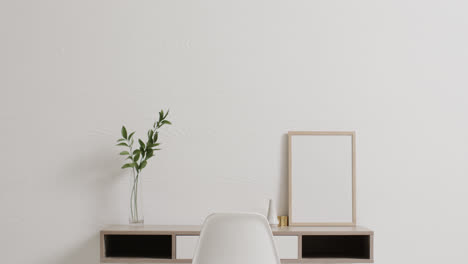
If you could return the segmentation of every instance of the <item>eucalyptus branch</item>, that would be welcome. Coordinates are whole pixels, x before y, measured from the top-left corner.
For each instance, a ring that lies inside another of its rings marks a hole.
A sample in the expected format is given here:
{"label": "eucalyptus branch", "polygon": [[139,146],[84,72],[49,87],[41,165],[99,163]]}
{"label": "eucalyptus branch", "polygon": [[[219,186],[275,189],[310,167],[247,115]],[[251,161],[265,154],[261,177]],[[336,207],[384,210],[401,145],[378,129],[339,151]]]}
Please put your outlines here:
{"label": "eucalyptus branch", "polygon": [[137,178],[143,168],[145,168],[149,159],[154,156],[155,152],[161,150],[160,148],[157,148],[161,143],[158,142],[159,130],[162,126],[166,125],[170,125],[173,123],[166,119],[169,113],[169,109],[165,114],[162,109],[159,113],[159,119],[153,123],[152,128],[148,131],[146,143],[142,139],[138,139],[139,148],[133,149],[133,145],[134,141],[133,136],[135,132],[127,134],[127,130],[125,126],[122,126],[121,133],[122,137],[116,141],[118,142],[117,146],[124,146],[128,148],[128,151],[124,151],[120,152],[120,155],[126,155],[130,162],[123,165],[121,169],[131,168],[134,172]]}

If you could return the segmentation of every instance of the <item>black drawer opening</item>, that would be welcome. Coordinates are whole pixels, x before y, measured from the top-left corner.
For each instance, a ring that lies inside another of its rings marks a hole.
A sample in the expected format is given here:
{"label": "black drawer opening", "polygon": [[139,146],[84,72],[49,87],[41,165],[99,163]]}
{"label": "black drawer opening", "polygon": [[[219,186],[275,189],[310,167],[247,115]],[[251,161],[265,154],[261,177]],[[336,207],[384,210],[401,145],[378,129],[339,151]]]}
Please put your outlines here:
{"label": "black drawer opening", "polygon": [[104,235],[105,251],[105,256],[108,257],[133,258],[146,258],[167,259],[171,259],[172,255],[172,235]]}
{"label": "black drawer opening", "polygon": [[370,259],[370,236],[366,235],[304,235],[302,238],[302,258],[343,258],[366,259]]}

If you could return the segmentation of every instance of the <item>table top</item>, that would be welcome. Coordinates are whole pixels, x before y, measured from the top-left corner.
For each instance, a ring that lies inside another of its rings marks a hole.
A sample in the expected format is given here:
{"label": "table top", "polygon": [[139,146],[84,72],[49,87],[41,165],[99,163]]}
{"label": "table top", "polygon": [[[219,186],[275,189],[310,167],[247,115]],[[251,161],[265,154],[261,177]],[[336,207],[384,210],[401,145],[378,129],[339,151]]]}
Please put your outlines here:
{"label": "table top", "polygon": [[[201,229],[201,225],[109,225],[101,230],[101,233],[108,234],[165,234],[198,235]],[[365,227],[359,226],[315,226],[311,227],[303,226],[288,226],[286,227],[271,227],[273,234],[278,235],[286,235],[290,234],[295,235],[299,234],[308,235],[350,235],[372,235],[373,231]]]}

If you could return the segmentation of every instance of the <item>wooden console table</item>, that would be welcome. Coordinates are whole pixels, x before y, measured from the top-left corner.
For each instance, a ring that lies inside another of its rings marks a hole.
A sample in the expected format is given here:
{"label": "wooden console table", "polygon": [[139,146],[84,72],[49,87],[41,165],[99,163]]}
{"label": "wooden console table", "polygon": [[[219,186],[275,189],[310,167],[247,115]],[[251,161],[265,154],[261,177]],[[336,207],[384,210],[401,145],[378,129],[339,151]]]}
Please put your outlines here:
{"label": "wooden console table", "polygon": [[[162,226],[150,225],[140,226],[114,225],[101,230],[100,235],[101,263],[120,263],[124,262],[131,263],[143,262],[160,263],[190,263],[197,243],[200,232],[201,226]],[[358,227],[274,227],[272,230],[282,263],[308,263],[312,262],[343,263],[373,263],[373,240],[374,232],[366,228],[357,226]]]}

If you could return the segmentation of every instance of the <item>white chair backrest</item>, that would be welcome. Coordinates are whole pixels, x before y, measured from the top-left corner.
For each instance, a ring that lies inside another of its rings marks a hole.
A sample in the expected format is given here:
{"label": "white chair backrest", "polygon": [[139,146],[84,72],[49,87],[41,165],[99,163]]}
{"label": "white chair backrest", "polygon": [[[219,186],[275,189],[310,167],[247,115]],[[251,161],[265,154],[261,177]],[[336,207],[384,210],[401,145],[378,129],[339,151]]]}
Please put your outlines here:
{"label": "white chair backrest", "polygon": [[192,264],[280,264],[280,262],[269,224],[264,216],[256,213],[219,213],[208,216],[205,221],[202,228],[197,248],[193,260]]}

